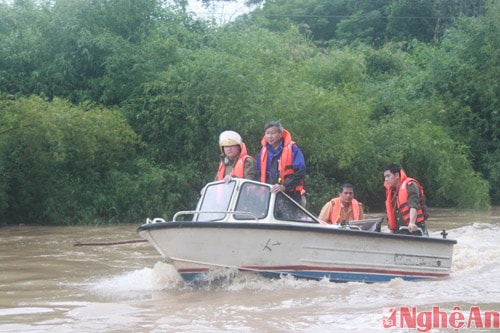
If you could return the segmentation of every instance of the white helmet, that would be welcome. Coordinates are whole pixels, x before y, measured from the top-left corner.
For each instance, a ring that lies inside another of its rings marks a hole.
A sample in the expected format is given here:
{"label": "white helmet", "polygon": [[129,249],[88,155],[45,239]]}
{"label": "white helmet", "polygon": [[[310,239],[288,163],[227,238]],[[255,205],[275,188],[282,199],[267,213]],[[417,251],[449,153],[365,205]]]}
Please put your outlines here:
{"label": "white helmet", "polygon": [[237,132],[233,131],[225,131],[220,134],[219,139],[219,144],[221,148],[225,146],[241,145],[242,143],[242,139],[240,135]]}

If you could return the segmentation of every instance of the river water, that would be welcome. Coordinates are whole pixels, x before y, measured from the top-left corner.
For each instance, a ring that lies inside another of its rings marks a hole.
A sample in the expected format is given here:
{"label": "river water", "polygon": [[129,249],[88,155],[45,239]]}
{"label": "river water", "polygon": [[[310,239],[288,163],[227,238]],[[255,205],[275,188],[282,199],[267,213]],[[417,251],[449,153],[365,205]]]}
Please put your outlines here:
{"label": "river water", "polygon": [[124,225],[105,227],[75,227],[13,226],[0,228],[0,332],[322,332],[419,332],[408,322],[401,319],[392,326],[384,327],[389,309],[395,309],[398,314],[415,311],[413,318],[424,318],[421,314],[438,308],[445,320],[431,326],[420,326],[420,331],[440,332],[499,332],[500,329],[476,319],[471,326],[451,324],[452,315],[460,312],[467,320],[475,308],[482,316],[487,312],[500,313],[500,207],[487,212],[458,212],[450,210],[432,210],[429,225],[431,236],[440,237],[441,229],[446,229],[449,237],[459,242],[455,247],[451,277],[444,280],[408,282],[396,279],[386,283],[370,284],[296,280],[286,277],[276,280],[268,280],[249,273],[239,275],[230,280],[199,287],[184,286],[175,272],[148,243],[135,243],[119,245],[74,246],[75,242],[108,242],[137,239],[136,231],[137,225]]}

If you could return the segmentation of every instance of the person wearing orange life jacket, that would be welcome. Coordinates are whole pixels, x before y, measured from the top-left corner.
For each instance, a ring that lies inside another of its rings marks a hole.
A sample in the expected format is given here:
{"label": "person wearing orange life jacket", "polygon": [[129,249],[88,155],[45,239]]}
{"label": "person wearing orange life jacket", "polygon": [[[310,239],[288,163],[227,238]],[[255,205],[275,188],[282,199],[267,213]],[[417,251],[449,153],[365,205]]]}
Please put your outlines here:
{"label": "person wearing orange life jacket", "polygon": [[393,164],[384,169],[384,185],[386,189],[386,202],[385,202],[389,228],[394,233],[400,233],[400,227],[407,227],[410,233],[415,233],[420,228],[424,235],[429,235],[425,223],[428,216],[425,200],[425,195],[421,184],[415,179],[408,177],[399,165]]}
{"label": "person wearing orange life jacket", "polygon": [[258,155],[256,162],[257,177],[263,183],[273,184],[271,191],[273,193],[284,192],[301,205],[305,206],[305,191],[304,186],[305,182],[306,168],[304,157],[300,149],[292,138],[291,134],[282,126],[280,122],[273,121],[266,124],[264,128],[265,134],[261,141],[262,147]]}
{"label": "person wearing orange life jacket", "polygon": [[364,214],[362,204],[354,198],[354,185],[347,183],[345,183],[340,186],[339,197],[332,199],[324,205],[318,217],[319,220],[327,224],[339,224],[342,222],[346,221],[360,220],[364,218]]}
{"label": "person wearing orange life jacket", "polygon": [[252,180],[256,180],[256,174],[255,159],[247,153],[246,146],[241,137],[236,131],[223,131],[219,137],[219,144],[221,152],[221,158],[215,180],[223,180],[227,183],[231,181],[233,177],[250,179]]}

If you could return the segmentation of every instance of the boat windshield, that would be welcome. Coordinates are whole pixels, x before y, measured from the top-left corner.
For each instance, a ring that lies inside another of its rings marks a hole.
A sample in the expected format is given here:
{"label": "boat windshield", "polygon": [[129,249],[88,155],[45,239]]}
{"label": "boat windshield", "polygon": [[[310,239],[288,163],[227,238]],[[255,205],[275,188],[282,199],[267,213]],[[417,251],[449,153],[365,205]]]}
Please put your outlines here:
{"label": "boat windshield", "polygon": [[243,184],[241,188],[238,200],[236,206],[235,211],[242,212],[247,212],[253,215],[245,214],[235,214],[234,218],[238,220],[246,220],[255,218],[260,219],[264,218],[267,216],[271,192],[268,186],[248,182]]}
{"label": "boat windshield", "polygon": [[281,193],[277,193],[276,198],[274,210],[274,217],[279,220],[289,221],[306,222],[317,223],[315,220],[302,209],[301,209],[297,203],[288,197]]}
{"label": "boat windshield", "polygon": [[224,219],[229,208],[230,201],[236,184],[236,182],[232,181],[228,183],[218,183],[210,185],[205,188],[203,197],[198,209],[198,215],[195,220],[200,221],[215,221]]}

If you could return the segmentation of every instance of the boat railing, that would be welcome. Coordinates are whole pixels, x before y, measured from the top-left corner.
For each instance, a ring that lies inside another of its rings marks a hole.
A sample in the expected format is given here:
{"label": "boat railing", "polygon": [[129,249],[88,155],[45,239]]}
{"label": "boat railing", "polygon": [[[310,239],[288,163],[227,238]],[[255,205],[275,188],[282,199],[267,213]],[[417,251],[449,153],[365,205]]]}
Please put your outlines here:
{"label": "boat railing", "polygon": [[146,220],[146,224],[151,224],[165,222],[167,221],[161,218],[152,218],[154,219],[147,218]]}
{"label": "boat railing", "polygon": [[[177,222],[177,220],[180,216],[191,215],[216,214],[232,214],[233,216],[238,215],[238,219],[247,220],[252,220],[258,223],[258,219],[254,212],[238,211],[217,211],[215,210],[211,211],[207,211],[203,210],[205,211],[180,211],[174,214],[173,219],[174,222]],[[196,220],[199,221],[206,221],[204,222],[213,221],[219,221],[224,219],[226,218],[216,218],[218,219],[208,220]],[[248,216],[248,218],[244,218],[240,216],[244,215],[242,216]]]}
{"label": "boat railing", "polygon": [[359,220],[347,221],[344,225],[340,224],[341,227],[347,227],[353,230],[368,231],[376,232],[380,232],[381,226],[383,219],[381,218],[375,218],[373,219],[367,219]]}
{"label": "boat railing", "polygon": [[398,229],[397,233],[405,235],[420,236],[429,237],[428,233],[425,232],[422,228],[418,227],[417,228],[415,231],[411,231],[408,226],[402,226]]}

